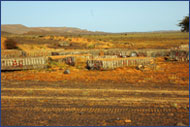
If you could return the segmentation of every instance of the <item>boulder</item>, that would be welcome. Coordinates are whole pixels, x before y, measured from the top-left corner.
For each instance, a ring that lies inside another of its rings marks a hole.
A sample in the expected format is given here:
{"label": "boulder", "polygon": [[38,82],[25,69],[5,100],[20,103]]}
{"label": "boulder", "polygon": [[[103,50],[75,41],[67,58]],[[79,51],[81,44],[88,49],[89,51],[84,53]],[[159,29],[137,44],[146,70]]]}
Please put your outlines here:
{"label": "boulder", "polygon": [[135,68],[138,70],[143,70],[144,68],[144,66],[143,65],[139,65]]}
{"label": "boulder", "polygon": [[132,52],[130,55],[130,57],[137,57],[138,56],[136,52]]}
{"label": "boulder", "polygon": [[64,74],[70,74],[70,70],[66,70],[65,69]]}

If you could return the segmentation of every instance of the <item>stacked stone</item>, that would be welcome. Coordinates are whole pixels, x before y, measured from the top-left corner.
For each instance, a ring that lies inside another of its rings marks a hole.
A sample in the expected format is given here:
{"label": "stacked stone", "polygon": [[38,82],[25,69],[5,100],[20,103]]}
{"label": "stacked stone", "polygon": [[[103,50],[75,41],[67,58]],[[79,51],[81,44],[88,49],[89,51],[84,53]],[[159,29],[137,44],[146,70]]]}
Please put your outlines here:
{"label": "stacked stone", "polygon": [[53,56],[58,55],[75,55],[84,54],[88,54],[90,52],[87,50],[83,50],[81,51],[62,51],[52,52],[52,54]]}
{"label": "stacked stone", "polygon": [[1,53],[1,58],[14,58],[29,57],[38,57],[47,56],[51,56],[52,53],[49,51],[39,51],[41,50],[37,51],[31,51],[27,52],[29,51],[26,52],[21,50],[16,50],[13,49],[9,50],[2,50]]}
{"label": "stacked stone", "polygon": [[113,59],[107,58],[102,58],[98,59],[90,60],[87,61],[87,67],[88,69],[97,70],[107,70],[114,69],[120,67],[128,66],[132,66],[145,65],[150,64],[154,62],[154,59],[150,57],[142,58],[144,57],[132,57],[130,58],[117,58]]}
{"label": "stacked stone", "polygon": [[101,56],[97,55],[93,56],[92,54],[91,60],[92,59],[105,58],[118,58],[118,56],[116,55],[107,55]]}
{"label": "stacked stone", "polygon": [[18,70],[33,69],[45,68],[47,63],[47,58],[45,57],[30,57],[28,58],[13,58],[5,59],[1,59],[1,70]]}
{"label": "stacked stone", "polygon": [[11,50],[5,49],[7,50],[1,50],[1,58],[13,58],[24,57],[25,52],[24,52],[20,50]]}
{"label": "stacked stone", "polygon": [[145,49],[131,50],[121,49],[123,50],[115,49],[112,49],[105,51],[105,55],[115,55],[123,57],[130,57],[133,56],[131,55],[135,53],[139,56],[146,57],[156,57],[165,56],[169,55],[170,49]]}
{"label": "stacked stone", "polygon": [[48,56],[51,56],[52,54],[52,52],[50,51],[45,51],[40,50],[36,51],[30,51],[25,53],[25,56],[28,57],[39,57],[46,56],[44,57]]}
{"label": "stacked stone", "polygon": [[56,56],[51,56],[50,55],[49,60],[55,61],[59,63],[66,63],[66,64],[74,66],[76,62],[76,59],[80,58],[85,60],[93,58],[92,57],[92,55],[90,54],[85,54],[77,55],[79,54],[75,55],[64,55],[58,56],[60,55]]}
{"label": "stacked stone", "polygon": [[169,58],[170,60],[181,61],[189,61],[189,51],[187,50],[182,50],[178,49],[180,50],[175,49],[177,50],[172,50],[170,53]]}
{"label": "stacked stone", "polygon": [[180,44],[179,49],[184,50],[189,50],[189,45],[187,44],[183,44],[185,45],[181,45]]}
{"label": "stacked stone", "polygon": [[169,56],[170,50],[171,49],[148,49],[146,50],[145,50],[147,58],[148,57],[158,57],[165,56]]}

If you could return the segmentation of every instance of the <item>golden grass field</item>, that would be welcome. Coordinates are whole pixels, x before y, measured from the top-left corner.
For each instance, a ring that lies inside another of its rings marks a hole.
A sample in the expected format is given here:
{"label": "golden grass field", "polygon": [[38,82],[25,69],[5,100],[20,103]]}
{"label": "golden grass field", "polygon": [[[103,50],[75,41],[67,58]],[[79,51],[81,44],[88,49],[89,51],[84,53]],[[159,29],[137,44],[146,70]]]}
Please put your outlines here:
{"label": "golden grass field", "polygon": [[[13,39],[18,43],[18,47],[23,50],[51,50],[55,50],[55,46],[57,44],[61,41],[66,41],[71,44],[73,44],[69,47],[65,48],[69,50],[70,49],[95,49],[114,48],[118,48],[139,49],[145,49],[150,48],[157,49],[166,48],[170,48],[178,46],[182,44],[188,44],[189,42],[189,35],[188,33],[176,32],[158,32],[156,33],[130,33],[126,35],[127,34],[118,34],[98,35],[74,35],[61,36],[45,35],[41,37],[40,37],[36,35],[7,35],[8,38],[12,38]],[[56,48],[57,49],[64,48],[66,47],[57,47]]]}

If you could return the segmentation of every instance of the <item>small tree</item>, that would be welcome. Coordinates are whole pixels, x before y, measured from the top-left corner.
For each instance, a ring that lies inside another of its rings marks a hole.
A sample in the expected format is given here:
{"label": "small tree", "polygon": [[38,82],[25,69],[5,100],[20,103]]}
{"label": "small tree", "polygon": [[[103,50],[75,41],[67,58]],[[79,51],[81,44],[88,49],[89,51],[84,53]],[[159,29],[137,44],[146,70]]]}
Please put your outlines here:
{"label": "small tree", "polygon": [[184,19],[177,25],[181,27],[181,31],[184,32],[189,32],[189,16],[185,16]]}

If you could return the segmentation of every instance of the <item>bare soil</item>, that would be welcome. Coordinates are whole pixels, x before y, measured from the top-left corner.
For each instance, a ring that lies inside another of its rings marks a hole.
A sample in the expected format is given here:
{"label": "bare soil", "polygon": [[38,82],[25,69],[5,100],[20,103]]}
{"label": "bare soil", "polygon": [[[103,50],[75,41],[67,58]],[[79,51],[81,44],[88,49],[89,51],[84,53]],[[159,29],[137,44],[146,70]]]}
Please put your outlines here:
{"label": "bare soil", "polygon": [[56,81],[58,82],[29,81],[7,80],[1,80],[1,126],[174,126],[180,123],[187,125],[189,124],[189,93],[187,85],[155,84],[125,84],[104,82],[88,83],[81,82],[75,83],[71,81],[64,82]]}

